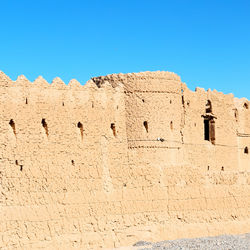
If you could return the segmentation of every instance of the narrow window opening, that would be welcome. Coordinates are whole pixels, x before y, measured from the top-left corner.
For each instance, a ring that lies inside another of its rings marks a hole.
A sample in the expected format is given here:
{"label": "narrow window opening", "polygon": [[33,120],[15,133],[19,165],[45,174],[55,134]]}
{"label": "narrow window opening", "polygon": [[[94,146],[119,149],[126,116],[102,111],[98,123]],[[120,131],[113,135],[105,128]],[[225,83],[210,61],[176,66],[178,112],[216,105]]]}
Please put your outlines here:
{"label": "narrow window opening", "polygon": [[210,170],[210,166],[208,166],[207,168],[208,172]]}
{"label": "narrow window opening", "polygon": [[71,160],[72,165],[75,166],[75,164],[74,160]]}
{"label": "narrow window opening", "polygon": [[172,100],[170,100],[170,104],[172,104]]}
{"label": "narrow window opening", "polygon": [[222,171],[224,171],[224,167],[222,165],[221,170]]}
{"label": "narrow window opening", "polygon": [[114,136],[116,136],[116,128],[114,122],[113,124],[112,122],[110,127],[112,131]]}
{"label": "narrow window opening", "polygon": [[212,113],[212,104],[210,100],[207,100],[206,107],[206,113]]}
{"label": "narrow window opening", "polygon": [[26,97],[25,104],[28,104],[28,99]]}
{"label": "narrow window opening", "polygon": [[77,126],[80,130],[81,138],[83,141],[83,126],[81,122],[79,122],[78,121]]}
{"label": "narrow window opening", "polygon": [[48,126],[45,119],[43,118],[41,122],[47,136],[48,138]]}
{"label": "narrow window opening", "polygon": [[11,127],[15,136],[16,136],[16,132],[15,123],[12,118],[9,123],[9,124]]}
{"label": "narrow window opening", "polygon": [[15,160],[15,164],[18,165],[18,160]]}
{"label": "narrow window opening", "polygon": [[66,105],[64,103],[64,102],[62,102],[62,106]]}
{"label": "narrow window opening", "polygon": [[246,104],[245,102],[243,107],[246,109],[250,108],[249,107],[247,103]]}
{"label": "narrow window opening", "polygon": [[147,133],[148,133],[148,122],[146,121],[144,121],[143,124]]}
{"label": "narrow window opening", "polygon": [[23,165],[20,165],[20,171],[24,170],[23,169]]}
{"label": "narrow window opening", "polygon": [[248,154],[249,152],[249,151],[248,147],[245,147],[244,150],[244,154]]}

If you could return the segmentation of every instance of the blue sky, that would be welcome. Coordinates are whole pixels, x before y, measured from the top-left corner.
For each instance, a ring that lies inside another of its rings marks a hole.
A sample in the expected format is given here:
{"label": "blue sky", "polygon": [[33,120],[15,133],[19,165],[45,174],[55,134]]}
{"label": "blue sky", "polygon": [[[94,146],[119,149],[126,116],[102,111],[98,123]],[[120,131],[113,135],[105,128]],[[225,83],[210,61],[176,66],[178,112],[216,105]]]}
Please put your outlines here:
{"label": "blue sky", "polygon": [[125,0],[31,0],[2,0],[0,4],[1,9],[0,22],[0,69],[15,80],[18,75],[23,74],[32,81],[41,74],[50,83],[54,77],[59,76],[67,83],[70,79],[75,78],[83,84],[91,77],[113,73],[120,73],[162,70],[171,71],[180,75],[182,80],[188,84],[189,88],[193,89],[197,86],[214,89],[228,93],[232,92],[238,97],[250,97],[250,0],[244,0]]}

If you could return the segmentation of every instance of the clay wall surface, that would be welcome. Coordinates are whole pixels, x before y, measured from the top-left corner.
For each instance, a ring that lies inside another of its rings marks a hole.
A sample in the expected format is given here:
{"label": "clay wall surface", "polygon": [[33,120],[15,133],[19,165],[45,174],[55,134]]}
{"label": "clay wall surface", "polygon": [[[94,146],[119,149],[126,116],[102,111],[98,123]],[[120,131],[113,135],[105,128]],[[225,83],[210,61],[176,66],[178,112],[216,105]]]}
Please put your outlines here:
{"label": "clay wall surface", "polygon": [[[197,88],[195,92],[189,90],[176,74],[167,72],[151,72],[111,75],[91,79],[84,87],[73,79],[67,86],[58,77],[50,84],[40,77],[32,83],[22,76],[14,82],[1,72],[0,77],[0,139],[0,249],[88,249],[109,248],[130,245],[140,240],[159,240],[227,234],[237,234],[250,232],[250,154],[245,151],[250,149],[250,102],[246,99],[239,99],[214,91]],[[214,120],[215,141],[204,140],[204,120],[208,118]],[[207,112],[207,101],[211,102],[212,110]]]}

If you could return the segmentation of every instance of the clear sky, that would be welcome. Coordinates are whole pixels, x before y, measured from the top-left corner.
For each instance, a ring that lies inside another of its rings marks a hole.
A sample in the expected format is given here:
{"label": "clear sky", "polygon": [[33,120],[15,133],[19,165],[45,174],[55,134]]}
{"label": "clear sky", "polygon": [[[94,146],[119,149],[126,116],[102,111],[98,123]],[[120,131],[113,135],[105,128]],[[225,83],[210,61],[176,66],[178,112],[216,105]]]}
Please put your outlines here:
{"label": "clear sky", "polygon": [[121,73],[162,70],[171,71],[180,75],[182,80],[193,90],[197,86],[214,89],[228,93],[232,92],[238,97],[246,97],[250,100],[250,0],[125,0],[4,0],[0,0],[0,7],[0,69],[14,80],[22,73],[31,81],[41,74],[50,83],[54,77],[59,76],[67,83],[71,78],[75,78],[83,84],[91,77],[113,73]]}

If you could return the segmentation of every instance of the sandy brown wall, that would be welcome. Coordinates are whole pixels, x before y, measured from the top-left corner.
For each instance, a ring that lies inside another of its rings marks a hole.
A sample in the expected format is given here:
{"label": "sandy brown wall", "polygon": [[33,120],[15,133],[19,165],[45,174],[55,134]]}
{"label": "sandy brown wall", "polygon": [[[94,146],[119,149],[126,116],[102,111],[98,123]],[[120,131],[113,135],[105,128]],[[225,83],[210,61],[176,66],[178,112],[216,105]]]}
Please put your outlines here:
{"label": "sandy brown wall", "polygon": [[[250,155],[244,153],[245,146],[250,148],[250,133],[248,100],[242,99],[235,99],[230,95],[199,89],[195,92],[189,91],[176,74],[165,72],[145,72],[147,73],[111,75],[90,80],[84,87],[73,79],[67,86],[58,77],[50,85],[41,77],[32,83],[22,76],[13,82],[1,72],[0,77],[0,216],[0,249],[35,249],[39,248],[52,249],[94,249],[104,247],[114,247],[132,244],[139,240],[157,240],[220,234],[249,232]],[[208,98],[212,102],[213,114],[216,118],[216,145],[204,140],[204,130],[203,117]],[[143,122],[147,121],[147,131]]]}

